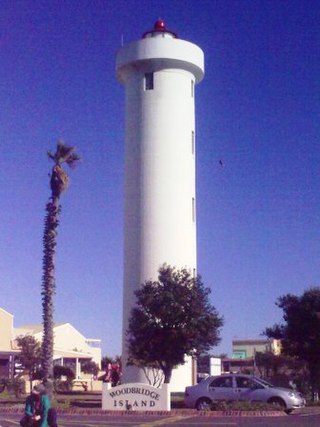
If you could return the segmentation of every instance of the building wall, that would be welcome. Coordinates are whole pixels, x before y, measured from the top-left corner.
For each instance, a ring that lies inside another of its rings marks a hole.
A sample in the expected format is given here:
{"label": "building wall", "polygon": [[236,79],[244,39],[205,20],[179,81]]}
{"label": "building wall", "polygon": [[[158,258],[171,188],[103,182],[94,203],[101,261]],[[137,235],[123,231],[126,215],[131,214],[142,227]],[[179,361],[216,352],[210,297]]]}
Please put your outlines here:
{"label": "building wall", "polygon": [[56,348],[62,348],[68,350],[74,350],[86,352],[90,352],[91,348],[87,345],[85,337],[79,332],[78,332],[71,324],[68,323],[58,326],[54,329],[55,337],[54,336],[55,344]]}
{"label": "building wall", "polygon": [[279,355],[281,352],[281,340],[234,340],[232,343],[232,358],[239,359],[244,359],[253,358],[256,352],[271,352],[276,355]]}
{"label": "building wall", "polygon": [[262,352],[271,351],[271,345],[269,340],[237,340],[232,342],[232,358],[245,359],[254,357],[256,352]]}
{"label": "building wall", "polygon": [[4,310],[5,309],[0,308],[0,351],[10,351],[11,349],[11,344],[13,329],[13,316],[9,313]]}
{"label": "building wall", "polygon": [[275,339],[271,341],[271,351],[276,355],[280,355],[282,350],[281,341],[282,340],[277,340]]}
{"label": "building wall", "polygon": [[[101,366],[101,358],[102,356],[100,347],[92,347],[87,344],[87,339],[69,323],[64,323],[66,324],[59,325],[54,328],[54,342],[55,354],[58,350],[68,352],[68,351],[82,353],[90,354],[92,356],[92,360],[100,366]],[[40,342],[42,339],[42,332],[35,335],[35,336]]]}
{"label": "building wall", "polygon": [[[77,366],[76,371],[77,376],[82,376],[79,371],[80,367],[79,362],[82,359],[91,360],[98,364],[101,368],[101,348],[98,346],[99,340],[89,340],[86,338],[69,323],[65,323],[54,326],[54,360],[71,358],[76,366]],[[35,337],[40,342],[42,342],[42,329],[41,325],[33,325],[15,329],[15,336],[30,334]],[[90,346],[87,342],[95,342],[95,347]]]}
{"label": "building wall", "polygon": [[173,370],[171,379],[170,384],[170,392],[184,392],[187,386],[193,385],[194,381],[193,376],[193,366],[192,368],[193,361],[191,356],[185,356],[185,364],[179,366]]}

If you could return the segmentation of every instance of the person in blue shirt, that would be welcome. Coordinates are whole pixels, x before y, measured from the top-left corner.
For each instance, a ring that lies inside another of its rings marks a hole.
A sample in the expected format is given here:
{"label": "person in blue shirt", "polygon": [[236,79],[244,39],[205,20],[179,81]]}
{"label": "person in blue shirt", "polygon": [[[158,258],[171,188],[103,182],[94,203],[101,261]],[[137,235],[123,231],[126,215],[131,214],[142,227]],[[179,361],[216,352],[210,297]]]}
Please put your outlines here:
{"label": "person in blue shirt", "polygon": [[23,427],[48,427],[48,415],[51,405],[50,400],[43,385],[40,384],[33,387],[30,396],[27,397],[25,407],[25,416],[21,419],[20,424]]}

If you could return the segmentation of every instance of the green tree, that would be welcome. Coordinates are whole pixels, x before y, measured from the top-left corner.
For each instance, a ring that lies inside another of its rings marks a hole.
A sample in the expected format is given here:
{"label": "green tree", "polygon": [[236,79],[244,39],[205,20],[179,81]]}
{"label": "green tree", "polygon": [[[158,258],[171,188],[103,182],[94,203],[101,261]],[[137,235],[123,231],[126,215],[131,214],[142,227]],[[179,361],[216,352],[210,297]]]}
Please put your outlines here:
{"label": "green tree", "polygon": [[276,376],[283,367],[288,363],[288,359],[281,355],[276,355],[270,351],[264,352],[256,352],[255,357],[255,362],[260,374],[264,378],[270,378]]}
{"label": "green tree", "polygon": [[192,277],[189,271],[185,269],[178,270],[165,264],[159,270],[158,281],[146,281],[141,288],[136,291],[136,305],[133,309],[129,320],[128,335],[129,363],[142,367],[158,368],[164,373],[164,383],[170,382],[172,369],[178,365],[183,364],[185,355],[200,355],[205,353],[220,341],[220,329],[223,324],[223,320],[209,301],[210,288],[205,288],[200,276]]}
{"label": "green tree", "polygon": [[61,377],[67,377],[68,380],[71,381],[75,378],[75,374],[71,368],[66,366],[56,365],[55,365],[53,370],[55,379],[61,379]]}
{"label": "green tree", "polygon": [[105,356],[103,357],[101,361],[101,369],[103,370],[107,370],[109,364],[116,363],[120,365],[121,367],[121,356],[119,355],[117,355],[113,357]]}
{"label": "green tree", "polygon": [[290,356],[295,357],[299,360],[306,363],[310,376],[310,382],[313,394],[320,391],[320,287],[314,287],[307,290],[300,296],[289,294],[279,297],[276,303],[277,306],[283,310],[283,317],[284,323],[276,324],[272,327],[266,328],[264,334],[271,338],[281,339],[282,349],[284,354]]}
{"label": "green tree", "polygon": [[[72,383],[75,378],[75,374],[73,370],[71,368],[67,366],[55,365],[53,369],[54,378],[54,382],[53,384],[55,393],[56,392],[64,392],[72,390]],[[61,378],[64,377],[63,379]]]}
{"label": "green tree", "polygon": [[42,291],[43,326],[42,364],[45,385],[49,379],[53,379],[53,346],[54,342],[53,331],[54,324],[53,319],[54,306],[53,299],[55,292],[55,259],[57,239],[57,233],[61,208],[60,203],[60,197],[63,191],[67,189],[69,182],[69,177],[63,169],[61,164],[65,163],[72,168],[80,159],[76,153],[74,147],[67,146],[63,142],[58,141],[55,153],[48,152],[48,158],[54,162],[51,174],[50,184],[51,192],[51,196],[49,201],[46,206],[46,211],[43,242],[44,249],[43,262]]}
{"label": "green tree", "polygon": [[41,362],[41,348],[40,344],[33,336],[29,335],[19,336],[15,339],[20,350],[20,353],[18,357],[19,361],[27,372],[29,377],[30,385],[30,389],[32,389],[32,384],[35,374],[39,371],[39,367]]}
{"label": "green tree", "polygon": [[95,376],[98,374],[99,370],[99,366],[95,362],[91,360],[92,361],[86,361],[82,363],[81,364],[81,371],[85,373],[86,374],[91,374]]}

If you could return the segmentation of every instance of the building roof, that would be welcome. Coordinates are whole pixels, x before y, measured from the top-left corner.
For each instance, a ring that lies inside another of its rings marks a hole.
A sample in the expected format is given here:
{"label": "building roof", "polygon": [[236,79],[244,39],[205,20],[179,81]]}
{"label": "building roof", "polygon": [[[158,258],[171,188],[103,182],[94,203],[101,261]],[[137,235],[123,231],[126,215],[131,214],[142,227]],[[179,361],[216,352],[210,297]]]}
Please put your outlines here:
{"label": "building roof", "polygon": [[252,340],[248,339],[247,340],[243,339],[245,340],[233,340],[232,343],[234,345],[262,345],[267,344],[271,341],[267,339],[255,339],[257,340],[251,339]]}
{"label": "building roof", "polygon": [[[14,334],[15,336],[22,335],[31,334],[33,335],[39,333],[43,331],[43,325],[41,324],[30,324],[28,325],[23,325],[17,328],[14,328]],[[54,329],[55,328],[68,323],[64,322],[66,323],[58,323],[54,325]]]}
{"label": "building roof", "polygon": [[91,354],[93,353],[89,353],[81,351],[69,350],[57,348],[55,348],[54,353],[54,359],[58,359],[62,357],[65,358],[73,358],[77,357],[79,359],[91,359],[93,355]]}
{"label": "building roof", "polygon": [[0,311],[4,312],[5,314],[9,316],[14,317],[13,315],[4,309],[0,307]]}

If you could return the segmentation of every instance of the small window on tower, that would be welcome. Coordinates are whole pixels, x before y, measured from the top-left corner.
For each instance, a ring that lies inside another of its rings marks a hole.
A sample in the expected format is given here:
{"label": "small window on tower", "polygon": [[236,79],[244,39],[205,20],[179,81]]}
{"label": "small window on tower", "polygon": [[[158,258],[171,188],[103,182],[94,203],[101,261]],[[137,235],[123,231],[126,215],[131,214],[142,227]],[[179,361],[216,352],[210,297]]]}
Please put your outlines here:
{"label": "small window on tower", "polygon": [[153,90],[154,88],[154,73],[145,73],[145,90]]}
{"label": "small window on tower", "polygon": [[192,221],[195,222],[196,212],[195,202],[195,198],[193,196],[192,201]]}
{"label": "small window on tower", "polygon": [[195,133],[196,132],[192,131],[191,136],[191,150],[193,155],[195,152]]}
{"label": "small window on tower", "polygon": [[194,97],[194,82],[195,81],[191,80],[191,96]]}

